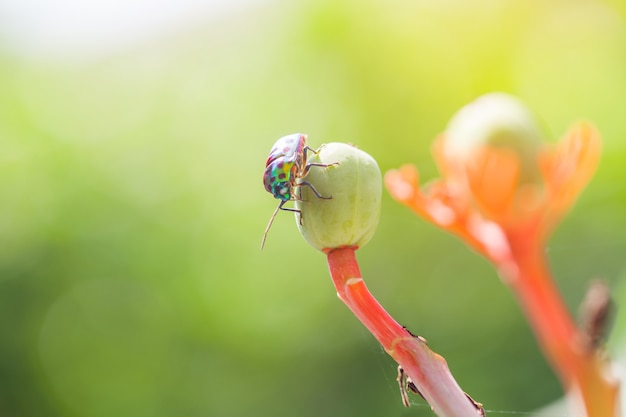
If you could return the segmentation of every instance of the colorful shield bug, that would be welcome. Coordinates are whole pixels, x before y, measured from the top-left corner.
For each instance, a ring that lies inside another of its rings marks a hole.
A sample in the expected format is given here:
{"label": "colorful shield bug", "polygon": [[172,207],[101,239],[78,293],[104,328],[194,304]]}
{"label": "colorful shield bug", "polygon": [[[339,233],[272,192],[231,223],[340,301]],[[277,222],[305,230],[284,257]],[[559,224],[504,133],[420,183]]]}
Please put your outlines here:
{"label": "colorful shield bug", "polygon": [[295,187],[308,186],[318,198],[329,199],[333,197],[322,197],[310,183],[301,180],[308,172],[311,167],[327,167],[336,164],[307,163],[307,151],[317,154],[317,150],[310,148],[306,143],[307,136],[301,133],[297,133],[280,138],[273,146],[268,157],[263,178],[265,189],[277,199],[281,200],[278,206],[272,215],[264,233],[261,248],[263,249],[267,234],[278,211],[283,210],[298,213],[300,224],[302,224],[302,213],[299,209],[283,207],[286,202],[300,199],[295,193]]}

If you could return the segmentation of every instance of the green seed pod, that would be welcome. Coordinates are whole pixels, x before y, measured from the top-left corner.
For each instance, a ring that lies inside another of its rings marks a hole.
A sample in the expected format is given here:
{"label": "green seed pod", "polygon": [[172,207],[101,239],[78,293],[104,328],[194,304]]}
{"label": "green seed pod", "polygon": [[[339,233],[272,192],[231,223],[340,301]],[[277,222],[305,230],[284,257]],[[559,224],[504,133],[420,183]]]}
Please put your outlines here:
{"label": "green seed pod", "polygon": [[353,146],[342,143],[329,143],[321,147],[318,154],[309,153],[307,163],[329,165],[328,167],[311,167],[307,175],[299,182],[310,184],[323,198],[318,197],[311,187],[301,184],[299,195],[302,201],[296,201],[295,206],[302,212],[302,225],[296,213],[296,220],[300,232],[311,245],[320,251],[349,246],[363,247],[371,238],[375,232],[380,216],[382,189],[382,176],[376,161],[367,153]]}
{"label": "green seed pod", "polygon": [[465,106],[453,116],[446,130],[443,150],[444,156],[452,165],[459,164],[463,165],[464,161],[471,161],[474,157],[474,152],[484,146],[510,149],[516,154],[520,161],[520,183],[537,182],[541,178],[537,164],[537,155],[541,148],[545,135],[536,118],[521,101],[510,95],[503,93],[491,93],[482,96]]}

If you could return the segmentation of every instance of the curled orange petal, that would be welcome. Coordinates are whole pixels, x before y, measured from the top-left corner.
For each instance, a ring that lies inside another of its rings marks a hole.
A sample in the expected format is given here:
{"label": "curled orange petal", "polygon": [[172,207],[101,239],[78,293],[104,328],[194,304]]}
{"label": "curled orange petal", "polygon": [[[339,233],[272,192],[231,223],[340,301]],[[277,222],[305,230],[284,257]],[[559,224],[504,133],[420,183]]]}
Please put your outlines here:
{"label": "curled orange petal", "polygon": [[552,153],[545,157],[542,168],[550,194],[550,209],[561,214],[567,211],[592,177],[597,167],[601,152],[601,141],[598,131],[590,124],[586,122],[580,122],[572,127]]}

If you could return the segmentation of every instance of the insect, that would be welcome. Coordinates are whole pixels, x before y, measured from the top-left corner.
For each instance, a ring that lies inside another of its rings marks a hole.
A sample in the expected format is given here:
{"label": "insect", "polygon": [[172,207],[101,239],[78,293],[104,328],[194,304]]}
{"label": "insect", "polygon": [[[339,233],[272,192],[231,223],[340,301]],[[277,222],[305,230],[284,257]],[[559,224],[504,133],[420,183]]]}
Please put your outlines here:
{"label": "insect", "polygon": [[417,387],[401,366],[399,365],[397,369],[398,371],[397,377],[396,379],[399,385],[402,402],[405,407],[410,407],[411,405],[408,395],[407,391],[409,390],[419,395],[423,398],[423,396]]}
{"label": "insect", "polygon": [[[406,373],[403,368],[399,364],[397,377],[396,379],[399,385],[402,402],[405,407],[410,407],[411,403],[408,396],[408,390],[420,395],[425,401],[426,399],[424,396],[419,390],[416,385],[412,380]],[[470,396],[466,393],[464,393],[465,396],[476,409],[477,416],[482,417],[486,417],[486,412],[482,404],[476,401]]]}
{"label": "insect", "polygon": [[294,208],[283,207],[286,202],[300,200],[294,191],[297,186],[308,186],[319,199],[331,199],[332,197],[324,197],[308,182],[299,180],[305,177],[311,167],[327,167],[338,164],[307,163],[307,152],[319,153],[318,151],[306,145],[307,135],[300,133],[296,133],[280,138],[273,146],[268,157],[263,178],[265,189],[280,201],[270,219],[263,236],[261,247],[263,249],[267,234],[279,210],[289,211],[298,213],[300,225],[302,222],[302,212]]}

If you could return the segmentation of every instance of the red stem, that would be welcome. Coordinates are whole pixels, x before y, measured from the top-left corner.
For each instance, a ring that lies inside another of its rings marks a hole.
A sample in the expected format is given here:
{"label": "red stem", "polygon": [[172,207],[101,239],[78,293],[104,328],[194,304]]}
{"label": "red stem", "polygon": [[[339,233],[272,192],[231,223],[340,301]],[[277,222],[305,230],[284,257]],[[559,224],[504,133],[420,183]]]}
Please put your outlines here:
{"label": "red stem", "polygon": [[437,415],[441,417],[475,417],[481,415],[480,410],[460,388],[452,376],[444,359],[429,349],[424,339],[412,335],[407,329],[400,325],[389,315],[368,290],[363,280],[356,259],[354,246],[330,250],[327,255],[330,272],[339,297],[383,346],[387,353],[395,359],[408,375]]}
{"label": "red stem", "polygon": [[371,294],[363,281],[355,255],[355,248],[341,248],[333,250],[328,253],[328,262],[331,275],[336,288],[338,296],[352,311],[357,317],[374,335],[385,348],[390,347],[399,334],[410,338],[410,333],[393,319]]}
{"label": "red stem", "polygon": [[619,382],[611,375],[608,358],[596,349],[591,349],[584,345],[584,337],[572,319],[549,273],[544,255],[536,248],[542,247],[523,234],[509,236],[515,268],[500,268],[507,282],[511,286],[519,301],[546,357],[558,375],[572,402],[572,408],[578,415],[588,417],[615,417],[620,415],[617,402]]}

